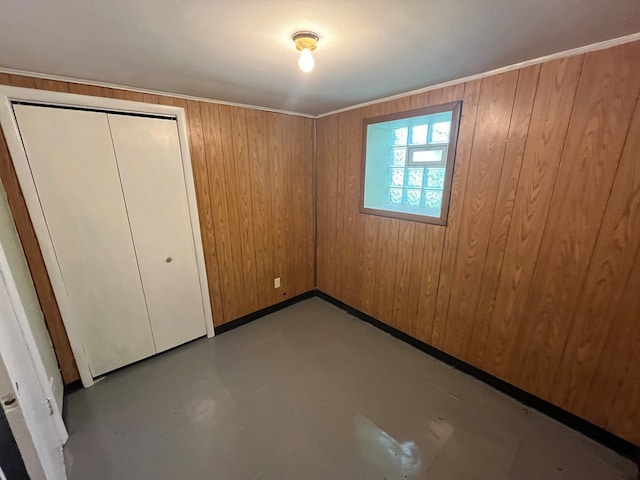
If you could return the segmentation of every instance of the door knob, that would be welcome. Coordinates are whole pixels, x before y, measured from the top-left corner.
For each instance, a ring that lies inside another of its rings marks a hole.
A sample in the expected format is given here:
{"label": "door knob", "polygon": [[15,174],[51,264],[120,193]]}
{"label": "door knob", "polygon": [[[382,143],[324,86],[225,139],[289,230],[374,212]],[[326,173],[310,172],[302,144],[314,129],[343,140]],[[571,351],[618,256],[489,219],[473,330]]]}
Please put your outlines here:
{"label": "door knob", "polygon": [[172,261],[172,257],[167,257],[165,261],[167,262],[165,263],[170,263]]}

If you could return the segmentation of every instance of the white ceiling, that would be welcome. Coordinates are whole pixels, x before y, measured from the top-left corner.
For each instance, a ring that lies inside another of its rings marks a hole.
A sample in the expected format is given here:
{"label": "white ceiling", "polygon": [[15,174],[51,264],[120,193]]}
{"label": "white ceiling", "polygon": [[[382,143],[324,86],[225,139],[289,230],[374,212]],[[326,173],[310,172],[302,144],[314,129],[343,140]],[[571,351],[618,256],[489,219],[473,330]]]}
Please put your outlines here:
{"label": "white ceiling", "polygon": [[[141,88],[313,114],[320,113],[486,71],[511,64],[640,31],[640,0],[326,0],[322,1],[244,0],[4,0],[0,1],[0,67]],[[316,54],[316,69],[308,75],[299,71],[291,34],[300,29],[316,31],[321,37]]]}

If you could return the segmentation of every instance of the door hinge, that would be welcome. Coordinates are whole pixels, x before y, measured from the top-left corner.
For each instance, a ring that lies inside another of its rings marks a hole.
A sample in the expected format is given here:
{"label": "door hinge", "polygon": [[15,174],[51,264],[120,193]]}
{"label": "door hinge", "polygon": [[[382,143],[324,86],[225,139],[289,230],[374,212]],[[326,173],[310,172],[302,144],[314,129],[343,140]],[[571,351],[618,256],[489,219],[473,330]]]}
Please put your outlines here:
{"label": "door hinge", "polygon": [[54,414],[53,402],[52,398],[48,397],[46,400],[47,405],[49,410],[49,413],[52,417]]}

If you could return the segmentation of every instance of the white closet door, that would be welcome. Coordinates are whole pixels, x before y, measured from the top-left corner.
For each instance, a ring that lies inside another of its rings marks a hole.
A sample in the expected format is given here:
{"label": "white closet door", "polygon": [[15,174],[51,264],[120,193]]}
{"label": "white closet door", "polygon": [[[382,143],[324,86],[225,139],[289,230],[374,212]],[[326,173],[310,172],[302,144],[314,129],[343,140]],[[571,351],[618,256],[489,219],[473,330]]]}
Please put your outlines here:
{"label": "white closet door", "polygon": [[158,352],[171,348],[206,334],[206,327],[187,198],[176,120],[114,114],[108,114],[109,121],[136,250],[152,328]]}
{"label": "white closet door", "polygon": [[74,322],[80,332],[92,373],[94,377],[154,354],[155,349],[117,168],[107,117],[105,113],[35,106],[15,105],[14,109],[37,191],[66,290]]}

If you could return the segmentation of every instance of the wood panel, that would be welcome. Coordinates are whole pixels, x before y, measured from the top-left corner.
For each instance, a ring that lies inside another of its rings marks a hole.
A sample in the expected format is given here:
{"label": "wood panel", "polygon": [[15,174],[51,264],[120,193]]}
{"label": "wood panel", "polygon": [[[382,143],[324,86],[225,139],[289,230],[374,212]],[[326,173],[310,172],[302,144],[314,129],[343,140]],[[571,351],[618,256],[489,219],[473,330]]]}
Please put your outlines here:
{"label": "wood panel", "polygon": [[587,390],[583,404],[576,412],[632,441],[637,445],[640,443],[640,411],[638,407],[640,399],[640,330],[637,326],[640,306],[640,255],[636,255],[632,271],[619,303],[612,306],[614,310],[613,322],[607,336],[602,355],[599,360],[596,371]]}
{"label": "wood panel", "polygon": [[540,66],[536,65],[519,71],[517,88],[511,116],[500,181],[498,189],[486,258],[479,287],[480,291],[475,311],[475,320],[465,359],[475,364],[483,364],[484,353],[497,292],[507,243],[524,154],[539,75]]}
{"label": "wood panel", "polygon": [[9,84],[12,86],[26,88],[36,88],[36,80],[35,78],[19,75],[9,75]]}
{"label": "wood panel", "polygon": [[489,326],[482,366],[486,371],[505,379],[518,344],[512,340],[516,337],[523,316],[525,303],[534,269],[556,176],[582,64],[582,57],[574,57],[542,65],[523,158],[523,163],[515,198],[514,209],[508,235],[493,312]]}
{"label": "wood panel", "polygon": [[338,147],[339,131],[338,116],[333,116],[317,121],[317,173],[318,177],[317,200],[317,242],[318,246],[317,257],[318,273],[318,284],[324,285],[327,293],[338,295],[335,286],[335,276],[337,256],[337,246],[335,240],[335,226],[337,222],[336,194],[337,190]]}
{"label": "wood panel", "polygon": [[97,86],[88,85],[72,83],[68,84],[70,94],[71,93],[85,95],[113,98],[113,91],[110,89]]}
{"label": "wood panel", "polygon": [[[318,261],[317,288],[376,318],[640,445],[640,359],[640,337],[638,331],[640,279],[640,185],[639,175],[640,137],[637,102],[640,89],[640,41],[605,50],[558,60],[410,97],[409,104],[390,100],[317,120]],[[356,132],[367,117],[463,99],[462,114],[447,227],[360,214],[353,193],[360,180],[359,160],[362,140]]]}
{"label": "wood panel", "polygon": [[256,110],[248,110],[247,114],[248,150],[250,168],[249,173],[249,183],[252,194],[251,199],[251,206],[254,220],[255,264],[257,278],[262,280],[257,283],[257,300],[259,304],[270,304],[273,296],[273,286],[270,281],[272,267],[269,261],[272,248],[269,220],[271,210],[265,199],[270,197],[270,185],[263,180],[269,176],[269,164],[268,151],[265,132],[269,132],[269,126],[264,115]]}
{"label": "wood panel", "polygon": [[[285,198],[285,166],[288,162],[282,150],[283,135],[282,131],[283,125],[283,120],[278,114],[271,114],[269,122],[274,129],[269,139],[269,150],[273,158],[280,158],[282,162],[270,162],[270,174],[268,178],[271,188],[271,193],[270,198],[266,200],[271,203],[271,217],[273,221],[273,243],[274,255],[272,261],[272,270],[277,278],[281,278],[281,290],[285,295],[287,290],[289,281],[283,273],[284,258],[289,252],[285,251],[287,243],[284,218],[285,212],[288,212],[287,205]],[[274,295],[280,295],[280,291],[273,290]]]}
{"label": "wood panel", "polygon": [[[632,258],[638,258],[640,231],[640,164],[638,156],[640,149],[640,107],[636,101],[634,118],[626,137],[626,142],[607,205],[595,248],[584,282],[573,319],[573,323],[557,376],[552,395],[554,402],[571,405],[574,410],[583,411],[590,405],[588,392],[591,379],[603,355],[615,354],[604,350],[609,331],[616,320],[621,299],[625,294],[628,279],[634,265]],[[622,327],[634,325],[632,323],[623,323]],[[640,288],[634,291],[640,298]],[[639,310],[630,307],[631,313]]]}
{"label": "wood panel", "polygon": [[572,323],[573,316],[599,231],[640,88],[640,42],[622,48],[590,53],[585,58],[545,229],[519,335],[519,347],[509,377],[517,385],[542,397],[549,398],[559,363]]}
{"label": "wood panel", "polygon": [[[235,183],[235,197],[237,201],[232,204],[236,206],[238,218],[233,220],[238,234],[237,243],[241,248],[239,256],[243,261],[238,263],[241,267],[248,313],[257,310],[258,301],[257,292],[256,260],[255,249],[255,238],[253,226],[252,197],[247,135],[246,110],[234,107],[227,107],[229,118],[228,131],[233,133],[224,137],[229,141],[224,144],[223,150],[229,157],[229,164],[233,165],[232,174],[233,181],[231,185]],[[221,129],[225,125],[221,120]]]}
{"label": "wood panel", "polygon": [[70,92],[69,87],[69,83],[59,81],[36,78],[35,81],[35,85],[37,89],[54,91],[66,93]]}
{"label": "wood panel", "polygon": [[216,239],[211,198],[211,186],[209,182],[209,177],[200,103],[195,101],[186,101],[169,97],[161,97],[160,103],[183,108],[187,111],[187,117],[189,129],[189,139],[195,188],[197,193],[196,197],[201,228],[201,235],[203,246],[208,246],[203,250],[205,261],[214,325],[219,325],[224,319],[223,303],[221,298],[220,279]]}
{"label": "wood panel", "polygon": [[[313,202],[313,142],[314,120],[306,118],[130,91],[11,75],[0,75],[0,83],[21,87],[45,89],[141,102],[166,104],[184,108],[187,115],[194,179],[214,322],[217,326],[314,288],[314,232],[315,214]],[[1,136],[0,149],[0,176],[6,191],[64,379],[67,384],[79,379],[64,327],[6,146]],[[282,289],[276,290],[273,286],[274,277],[282,279]]]}
{"label": "wood panel", "polygon": [[505,74],[489,77],[482,80],[472,148],[474,161],[470,165],[464,202],[457,248],[451,282],[456,287],[450,293],[447,321],[444,328],[443,349],[457,357],[464,358],[474,325],[467,320],[473,317],[479,293],[500,181],[510,121],[518,78],[518,71],[513,71]]}
{"label": "wood panel", "polygon": [[481,80],[476,80],[465,84],[462,110],[452,184],[447,227],[443,227],[444,233],[444,241],[441,255],[434,315],[430,333],[424,336],[425,341],[441,349],[444,342],[444,335],[448,313],[450,295],[453,287],[452,280],[456,259],[455,253],[457,249],[462,218],[462,212],[470,164],[480,94]]}
{"label": "wood panel", "polygon": [[[417,307],[418,311],[417,321],[413,327],[418,338],[423,341],[430,341],[432,333],[435,317],[440,276],[442,265],[442,254],[447,230],[439,226],[425,224],[424,228],[417,224],[414,239],[422,256],[417,255],[414,268],[418,270],[414,275],[416,282],[412,289],[413,296],[405,300],[410,304],[416,304],[412,299],[418,297]],[[442,103],[450,103],[465,98],[465,84],[460,84],[453,86],[429,92],[426,101],[428,105],[436,105]],[[465,174],[464,166],[454,172],[453,183],[459,184]],[[462,116],[468,124],[470,116],[475,117],[475,111],[472,106],[466,113],[463,107]],[[453,205],[454,210],[458,208],[460,196],[452,194],[452,202],[450,206],[450,212]],[[412,100],[412,104],[419,104],[423,101],[419,97]],[[456,214],[449,213],[449,218],[455,220]],[[473,97],[473,87],[467,93]]]}
{"label": "wood panel", "polygon": [[132,101],[142,102],[144,101],[144,97],[142,93],[138,92],[129,91],[127,90],[113,89],[113,98]]}
{"label": "wood panel", "polygon": [[[354,110],[345,115],[344,127],[339,132],[340,157],[346,160],[343,162],[344,176],[345,205],[342,211],[343,217],[343,229],[345,241],[342,242],[342,253],[346,258],[358,255],[357,242],[346,241],[359,231],[359,223],[361,216],[356,213],[359,205],[359,186],[358,182],[360,169],[360,147],[362,140],[362,130],[361,125],[362,113]],[[356,263],[347,262],[343,271],[342,288],[346,299],[357,298],[360,285],[356,272]]]}

